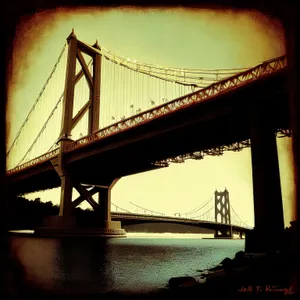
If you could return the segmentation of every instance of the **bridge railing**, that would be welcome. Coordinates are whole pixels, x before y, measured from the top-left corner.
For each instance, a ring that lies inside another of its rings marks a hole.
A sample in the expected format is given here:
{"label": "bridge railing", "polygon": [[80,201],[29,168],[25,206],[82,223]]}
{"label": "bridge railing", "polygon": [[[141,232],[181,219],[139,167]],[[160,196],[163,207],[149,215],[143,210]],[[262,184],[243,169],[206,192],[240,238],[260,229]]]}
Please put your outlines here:
{"label": "bridge railing", "polygon": [[[95,133],[77,140],[66,146],[66,152],[69,152],[88,144],[115,134],[136,126],[138,126],[153,120],[162,116],[187,107],[200,102],[211,98],[217,95],[233,90],[237,88],[281,70],[287,66],[287,60],[286,56],[281,56],[281,57],[264,62],[255,67],[228,78],[212,84],[209,86],[200,90],[173,100],[169,102],[150,109],[123,120],[117,122],[102,129]],[[7,174],[11,174],[27,168],[35,164],[43,162],[49,159],[49,154],[47,153],[33,160],[21,165],[18,167],[7,171]]]}
{"label": "bridge railing", "polygon": [[21,165],[14,168],[15,169],[7,170],[7,172],[6,172],[8,175],[25,169],[43,162],[53,158],[57,156],[59,152],[59,149],[54,149],[52,151],[35,158]]}

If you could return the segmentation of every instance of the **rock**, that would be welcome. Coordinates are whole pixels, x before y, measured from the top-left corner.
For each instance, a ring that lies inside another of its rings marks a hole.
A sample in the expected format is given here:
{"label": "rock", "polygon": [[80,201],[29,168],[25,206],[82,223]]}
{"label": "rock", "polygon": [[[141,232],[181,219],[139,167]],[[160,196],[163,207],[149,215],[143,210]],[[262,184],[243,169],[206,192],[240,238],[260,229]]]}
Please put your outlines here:
{"label": "rock", "polygon": [[240,251],[235,254],[234,262],[235,266],[239,266],[244,265],[245,261],[245,253],[244,251]]}
{"label": "rock", "polygon": [[223,269],[223,266],[221,262],[220,264],[212,268],[208,269],[208,271],[214,271],[218,270]]}
{"label": "rock", "polygon": [[195,277],[187,276],[185,277],[174,277],[169,280],[169,287],[172,288],[177,288],[193,286],[199,284],[199,279],[198,281]]}
{"label": "rock", "polygon": [[227,258],[224,259],[221,263],[223,267],[225,270],[228,269],[232,268],[233,267],[233,263],[232,259],[231,259],[227,257]]}
{"label": "rock", "polygon": [[240,251],[235,254],[235,259],[239,261],[243,260],[245,256],[245,252],[244,251]]}

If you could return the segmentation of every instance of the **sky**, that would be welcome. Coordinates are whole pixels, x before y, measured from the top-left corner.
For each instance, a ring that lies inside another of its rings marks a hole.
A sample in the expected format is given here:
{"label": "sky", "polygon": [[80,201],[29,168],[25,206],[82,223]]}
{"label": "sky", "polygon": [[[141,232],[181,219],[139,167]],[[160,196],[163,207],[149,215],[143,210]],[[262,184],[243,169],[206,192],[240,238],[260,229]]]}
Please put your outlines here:
{"label": "sky", "polygon": [[[285,54],[284,32],[279,22],[254,11],[202,10],[178,8],[158,8],[139,9],[128,7],[111,9],[82,9],[72,10],[62,9],[40,12],[32,16],[26,16],[20,22],[15,42],[9,86],[9,104],[7,110],[8,144],[11,142],[33,104],[48,76],[68,36],[73,28],[78,39],[92,45],[98,40],[99,45],[120,55],[142,62],[170,67],[212,69],[253,67],[264,60],[273,58]],[[167,168],[129,176],[120,179],[112,190],[112,202],[120,207],[134,211],[134,207],[129,202],[166,214],[183,213],[191,210],[203,202],[217,190],[228,189],[231,204],[240,217],[250,225],[254,226],[251,162],[251,153],[249,148],[238,153],[227,152],[221,157],[207,157],[199,161],[189,160],[182,164],[172,164]],[[293,217],[291,207],[294,195],[290,138],[278,139],[279,158],[286,227]],[[27,195],[30,200],[40,196],[42,200],[59,204],[59,189],[49,191]]]}

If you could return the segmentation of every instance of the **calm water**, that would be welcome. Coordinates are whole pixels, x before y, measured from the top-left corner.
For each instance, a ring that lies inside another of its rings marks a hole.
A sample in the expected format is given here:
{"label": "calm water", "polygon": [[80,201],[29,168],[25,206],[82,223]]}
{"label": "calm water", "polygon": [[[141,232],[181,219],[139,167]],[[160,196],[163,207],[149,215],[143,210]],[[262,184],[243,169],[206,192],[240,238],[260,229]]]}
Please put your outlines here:
{"label": "calm water", "polygon": [[212,267],[218,264],[226,257],[233,258],[236,252],[244,249],[244,240],[224,240],[202,239],[197,235],[158,235],[145,234],[141,235],[129,234],[127,238],[111,239],[60,239],[14,236],[12,240],[13,251],[25,268],[27,280],[43,289],[61,291],[65,293],[89,293],[115,291],[122,292],[145,292],[165,287],[171,277],[188,275],[192,276],[199,274],[196,270]]}

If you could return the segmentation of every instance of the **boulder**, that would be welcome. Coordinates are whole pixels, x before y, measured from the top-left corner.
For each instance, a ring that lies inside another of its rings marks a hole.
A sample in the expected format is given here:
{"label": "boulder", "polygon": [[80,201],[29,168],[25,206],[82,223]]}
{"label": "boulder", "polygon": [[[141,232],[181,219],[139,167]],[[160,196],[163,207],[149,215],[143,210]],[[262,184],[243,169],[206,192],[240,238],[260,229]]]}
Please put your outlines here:
{"label": "boulder", "polygon": [[233,260],[227,257],[227,258],[224,259],[221,263],[223,267],[225,270],[230,269],[233,267]]}
{"label": "boulder", "polygon": [[197,285],[200,283],[200,277],[199,279],[195,277],[187,276],[183,277],[174,277],[170,279],[169,280],[169,288],[179,288],[192,286]]}

